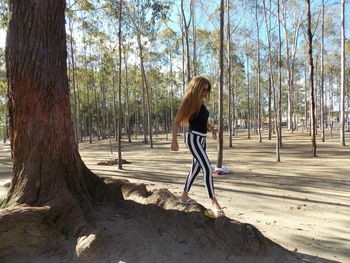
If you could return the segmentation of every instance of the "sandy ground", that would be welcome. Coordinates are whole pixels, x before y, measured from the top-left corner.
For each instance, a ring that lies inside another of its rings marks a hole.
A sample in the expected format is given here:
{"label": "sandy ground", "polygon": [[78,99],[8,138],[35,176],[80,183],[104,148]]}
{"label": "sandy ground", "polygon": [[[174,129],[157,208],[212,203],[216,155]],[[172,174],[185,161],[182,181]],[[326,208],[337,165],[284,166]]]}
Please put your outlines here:
{"label": "sandy ground", "polygon": [[[312,256],[319,256],[317,262],[350,262],[350,185],[349,181],[350,167],[350,148],[340,146],[338,136],[331,138],[327,137],[325,144],[318,140],[318,158],[311,157],[310,137],[300,132],[284,133],[284,146],[281,152],[281,162],[277,164],[275,153],[275,140],[269,141],[264,133],[263,143],[259,144],[257,136],[253,135],[249,141],[243,131],[234,138],[234,148],[224,147],[224,165],[231,170],[231,174],[215,176],[214,180],[217,197],[221,204],[226,207],[225,212],[228,217],[254,225],[266,236],[289,250]],[[183,137],[179,135],[180,152],[170,152],[170,140],[166,140],[164,136],[155,137],[154,149],[144,144],[139,135],[139,140],[133,139],[132,143],[123,142],[123,158],[132,163],[124,165],[124,170],[119,171],[116,166],[98,166],[96,162],[117,157],[117,149],[114,142],[110,147],[109,140],[80,144],[80,152],[85,163],[97,174],[103,176],[113,176],[125,178],[132,182],[146,183],[149,189],[160,188],[167,188],[176,194],[180,194],[188,171],[191,165],[191,155],[182,142]],[[0,195],[5,194],[6,188],[2,186],[10,181],[11,164],[9,144],[0,143]],[[190,196],[209,208],[210,203],[207,197],[202,178],[200,173],[191,190]],[[208,154],[214,165],[217,155],[217,143],[208,137]],[[225,134],[225,144],[229,139]],[[346,145],[350,145],[349,137]]]}

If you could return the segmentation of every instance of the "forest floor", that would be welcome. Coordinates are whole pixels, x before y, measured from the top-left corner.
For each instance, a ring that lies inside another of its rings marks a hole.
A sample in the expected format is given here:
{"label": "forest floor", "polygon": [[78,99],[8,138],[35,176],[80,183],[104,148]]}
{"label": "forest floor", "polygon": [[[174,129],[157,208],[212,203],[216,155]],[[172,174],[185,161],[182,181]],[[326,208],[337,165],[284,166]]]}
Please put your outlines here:
{"label": "forest floor", "polygon": [[[224,158],[224,165],[230,169],[230,174],[213,176],[217,197],[222,206],[226,207],[225,212],[227,216],[238,221],[251,224],[258,228],[265,236],[291,251],[296,251],[301,254],[318,257],[305,262],[350,262],[350,227],[349,223],[350,213],[350,134],[346,133],[347,139],[347,147],[340,146],[338,133],[332,138],[326,133],[326,142],[322,143],[319,137],[317,143],[318,158],[311,157],[311,138],[305,133],[298,131],[291,133],[283,131],[283,149],[281,149],[281,162],[276,162],[275,147],[275,140],[267,140],[267,134],[263,133],[263,142],[259,144],[257,135],[253,134],[249,140],[246,134],[241,131],[238,135],[233,137],[233,148],[228,148],[228,137],[225,133]],[[111,148],[110,140],[95,141],[91,144],[84,142],[79,145],[82,158],[88,167],[98,175],[123,178],[135,183],[145,183],[148,189],[166,188],[177,195],[181,194],[187,173],[191,165],[191,155],[183,142],[183,136],[178,137],[180,148],[178,152],[170,152],[170,135],[167,141],[163,135],[154,138],[154,148],[144,144],[140,135],[137,141],[134,137],[131,143],[123,142],[122,158],[132,163],[124,165],[121,171],[115,166],[97,166],[97,162],[117,158],[117,149],[114,141]],[[2,186],[10,181],[11,164],[9,144],[0,143],[0,196],[6,193],[7,188]],[[191,190],[190,196],[205,206],[210,207],[201,173],[197,178]],[[217,155],[217,142],[208,137],[208,155],[214,166]]]}

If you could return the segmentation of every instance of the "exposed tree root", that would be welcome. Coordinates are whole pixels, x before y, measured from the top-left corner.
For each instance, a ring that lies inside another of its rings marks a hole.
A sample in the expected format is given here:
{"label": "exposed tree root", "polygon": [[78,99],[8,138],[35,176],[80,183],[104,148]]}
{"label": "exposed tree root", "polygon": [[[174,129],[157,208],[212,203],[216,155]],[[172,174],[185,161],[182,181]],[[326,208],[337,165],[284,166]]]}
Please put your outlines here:
{"label": "exposed tree root", "polygon": [[[134,201],[141,204],[147,205],[142,209],[138,209],[140,214],[147,214],[162,225],[162,219],[167,222],[166,217],[178,217],[177,224],[191,233],[193,228],[200,228],[200,235],[206,236],[208,240],[215,240],[215,244],[219,247],[224,248],[228,254],[232,254],[237,256],[256,255],[263,255],[273,248],[282,249],[279,245],[266,238],[260,231],[250,224],[244,224],[226,217],[222,217],[215,219],[209,219],[204,215],[205,207],[200,204],[188,205],[184,205],[180,203],[178,198],[167,189],[157,189],[152,192],[148,192],[144,184],[137,185],[128,183],[122,187],[122,192],[125,199]],[[150,205],[155,205],[151,209]]]}
{"label": "exposed tree root", "polygon": [[[100,201],[100,206],[112,202],[122,209],[134,207],[133,211],[134,215],[143,218],[147,217],[161,228],[173,233],[190,233],[194,235],[204,243],[211,243],[223,250],[229,255],[240,256],[262,256],[269,253],[273,250],[285,251],[283,248],[266,238],[253,226],[223,217],[215,219],[209,219],[204,214],[205,207],[199,204],[191,205],[183,205],[168,189],[160,189],[149,192],[144,184],[132,184],[125,180],[118,180],[111,178],[104,178],[105,188],[96,198]],[[19,255],[36,255],[42,253],[46,255],[64,255],[68,254],[83,259],[92,259],[101,254],[109,241],[103,233],[85,216],[76,199],[66,197],[64,202],[60,199],[50,201],[50,204],[40,207],[18,206],[0,210],[0,259],[15,253]]]}

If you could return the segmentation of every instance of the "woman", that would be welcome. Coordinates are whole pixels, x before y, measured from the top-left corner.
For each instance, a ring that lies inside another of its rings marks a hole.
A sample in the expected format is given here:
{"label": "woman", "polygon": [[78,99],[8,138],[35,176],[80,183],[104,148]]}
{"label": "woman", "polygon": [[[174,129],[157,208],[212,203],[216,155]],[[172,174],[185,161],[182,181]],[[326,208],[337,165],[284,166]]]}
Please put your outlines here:
{"label": "woman", "polygon": [[212,126],[208,122],[209,113],[204,104],[205,102],[209,101],[211,88],[209,80],[201,76],[196,76],[190,81],[175,118],[175,122],[172,133],[172,142],[171,149],[177,152],[179,148],[177,138],[178,131],[181,124],[182,123],[188,127],[188,132],[186,138],[186,143],[193,156],[192,166],[186,180],[184,190],[181,196],[181,202],[185,204],[192,204],[196,202],[189,197],[188,193],[194,181],[200,170],[202,170],[204,175],[204,180],[208,195],[212,202],[212,210],[216,217],[225,215],[215,196],[211,164],[206,153],[206,143],[207,129],[211,130],[213,139],[217,138],[216,132]]}

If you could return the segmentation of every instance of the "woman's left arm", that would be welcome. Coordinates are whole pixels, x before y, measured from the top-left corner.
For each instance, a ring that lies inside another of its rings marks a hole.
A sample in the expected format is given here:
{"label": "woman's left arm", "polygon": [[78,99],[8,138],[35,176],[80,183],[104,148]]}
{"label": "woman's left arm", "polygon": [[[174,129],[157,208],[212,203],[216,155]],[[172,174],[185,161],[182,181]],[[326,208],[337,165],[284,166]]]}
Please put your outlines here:
{"label": "woman's left arm", "polygon": [[213,125],[211,125],[208,121],[207,127],[212,133],[212,137],[215,141],[217,139],[217,135]]}

